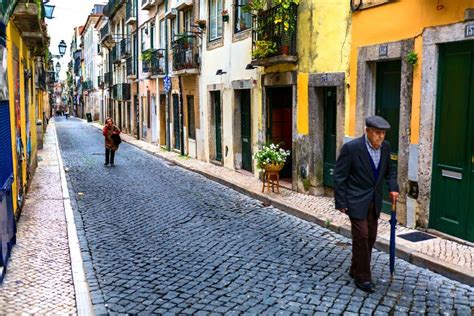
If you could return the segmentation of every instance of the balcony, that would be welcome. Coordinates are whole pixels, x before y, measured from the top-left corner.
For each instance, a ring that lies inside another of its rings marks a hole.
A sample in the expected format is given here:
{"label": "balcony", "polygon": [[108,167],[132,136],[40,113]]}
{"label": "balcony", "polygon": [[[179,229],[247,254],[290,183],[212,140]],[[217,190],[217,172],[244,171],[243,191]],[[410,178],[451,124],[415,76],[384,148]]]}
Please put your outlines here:
{"label": "balcony", "polygon": [[112,98],[116,100],[125,101],[129,101],[130,99],[130,84],[126,83],[122,83],[120,84],[116,84],[113,86],[112,93]]}
{"label": "balcony", "polygon": [[44,13],[42,9],[41,3],[35,0],[19,0],[12,14],[12,20],[20,32],[23,39],[26,45],[42,49],[46,43],[47,34],[42,22],[44,15]]}
{"label": "balcony", "polygon": [[83,91],[89,91],[94,89],[93,84],[91,80],[87,80],[82,82],[82,87]]}
{"label": "balcony", "polygon": [[40,70],[37,74],[37,80],[36,87],[39,89],[46,90],[47,88],[47,75],[46,71],[42,70]]}
{"label": "balcony", "polygon": [[126,4],[126,18],[125,20],[127,25],[132,25],[136,24],[137,20],[136,15],[136,11],[137,1],[140,1],[138,0],[128,0]]}
{"label": "balcony", "polygon": [[110,72],[106,73],[104,73],[104,88],[108,88],[112,86],[113,84],[113,80],[112,73]]}
{"label": "balcony", "polygon": [[112,63],[116,64],[120,64],[121,62],[121,52],[120,45],[116,45],[118,46],[113,47],[111,51],[111,55],[110,56]]}
{"label": "balcony", "polygon": [[149,10],[154,6],[155,2],[155,0],[138,0],[141,1],[141,9],[144,10]]}
{"label": "balcony", "polygon": [[131,41],[129,38],[125,38],[120,41],[120,57],[124,59],[131,55]]}
{"label": "balcony", "polygon": [[113,40],[112,35],[110,29],[110,23],[108,22],[101,28],[100,33],[100,43],[105,45],[107,44],[109,44],[114,41]]}
{"label": "balcony", "polygon": [[290,18],[289,24],[290,26],[286,31],[282,23],[275,24],[275,20],[278,13],[279,6],[276,6],[253,17],[252,46],[252,60],[250,64],[265,67],[277,64],[295,64],[297,61],[296,40],[297,32],[297,5],[291,4],[288,15]]}
{"label": "balcony", "polygon": [[137,73],[137,58],[135,57],[130,57],[126,60],[127,78],[130,79],[136,79]]}
{"label": "balcony", "polygon": [[172,44],[173,64],[173,69],[177,74],[184,73],[196,74],[199,70],[199,49],[197,45],[197,40],[195,35],[191,34],[183,34],[179,35],[179,39],[175,40]]}
{"label": "balcony", "polygon": [[127,0],[109,0],[107,5],[104,8],[103,13],[110,19],[112,19],[121,7],[125,4]]}
{"label": "balcony", "polygon": [[193,6],[193,0],[175,0],[175,4],[174,7],[178,10],[182,10],[187,8]]}
{"label": "balcony", "polygon": [[150,71],[153,77],[154,76],[158,76],[156,77],[164,76],[165,74],[165,49],[157,49],[154,53],[150,62]]}
{"label": "balcony", "polygon": [[104,89],[105,86],[103,76],[98,76],[97,80],[99,89]]}

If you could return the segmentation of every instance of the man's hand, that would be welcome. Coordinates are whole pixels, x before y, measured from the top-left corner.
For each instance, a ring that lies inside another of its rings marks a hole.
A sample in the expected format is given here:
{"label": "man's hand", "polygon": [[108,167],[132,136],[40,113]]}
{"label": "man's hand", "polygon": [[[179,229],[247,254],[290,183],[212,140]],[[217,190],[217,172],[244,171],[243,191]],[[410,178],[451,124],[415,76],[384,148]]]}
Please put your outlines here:
{"label": "man's hand", "polygon": [[394,192],[389,192],[389,195],[392,202],[392,205],[395,204],[398,198],[399,194],[399,192],[398,192],[392,191]]}
{"label": "man's hand", "polygon": [[339,209],[339,211],[345,214],[346,214],[347,208],[343,208]]}

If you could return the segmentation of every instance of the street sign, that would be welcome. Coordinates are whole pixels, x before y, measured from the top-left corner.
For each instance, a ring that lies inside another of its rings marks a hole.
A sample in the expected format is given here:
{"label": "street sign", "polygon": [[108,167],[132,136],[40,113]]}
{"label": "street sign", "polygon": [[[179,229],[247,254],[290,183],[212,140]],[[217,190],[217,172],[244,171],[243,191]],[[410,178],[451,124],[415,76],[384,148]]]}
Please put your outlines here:
{"label": "street sign", "polygon": [[164,80],[164,88],[166,92],[169,92],[171,89],[171,81],[169,76],[167,75],[166,75],[163,80]]}

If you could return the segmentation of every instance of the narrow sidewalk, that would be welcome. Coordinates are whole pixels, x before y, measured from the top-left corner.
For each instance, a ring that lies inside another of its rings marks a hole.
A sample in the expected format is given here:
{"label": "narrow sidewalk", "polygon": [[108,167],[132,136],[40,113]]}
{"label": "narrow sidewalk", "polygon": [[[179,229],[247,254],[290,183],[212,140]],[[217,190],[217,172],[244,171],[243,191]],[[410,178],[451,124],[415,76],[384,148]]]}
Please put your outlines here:
{"label": "narrow sidewalk", "polygon": [[51,120],[44,136],[44,148],[38,151],[38,166],[32,180],[21,215],[17,224],[17,244],[13,247],[5,278],[0,287],[0,314],[86,314],[90,311],[87,299],[88,292],[84,300],[84,293],[87,289],[86,284],[81,281],[82,260],[80,255],[72,212],[70,208],[69,197],[55,130],[54,120]]}
{"label": "narrow sidewalk", "polygon": [[[198,160],[180,156],[179,153],[166,151],[158,146],[136,139],[130,135],[122,134],[122,140],[151,154],[162,158],[186,169],[200,174],[206,177],[266,203],[270,204],[284,211],[304,219],[318,224],[347,237],[351,237],[350,228],[350,222],[347,216],[335,210],[333,198],[322,196],[315,196],[298,193],[284,188],[280,190],[281,194],[269,193],[261,193],[262,184],[260,180],[250,175],[245,174]],[[474,247],[472,243],[466,242],[458,242],[433,235],[434,238],[423,241],[413,242],[397,237],[397,257],[421,267],[427,268],[457,281],[474,286]],[[381,251],[389,252],[390,229],[389,218],[383,214],[379,223],[379,233],[375,247]],[[417,230],[397,225],[397,235],[417,232]],[[103,125],[96,123],[88,123],[95,127],[102,129]]]}

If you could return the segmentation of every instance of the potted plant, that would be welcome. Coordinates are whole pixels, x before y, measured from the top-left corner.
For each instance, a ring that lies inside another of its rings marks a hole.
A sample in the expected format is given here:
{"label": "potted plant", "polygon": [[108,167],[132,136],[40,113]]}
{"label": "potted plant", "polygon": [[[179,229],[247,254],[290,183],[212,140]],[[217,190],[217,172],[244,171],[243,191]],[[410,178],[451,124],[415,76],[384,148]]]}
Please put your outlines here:
{"label": "potted plant", "polygon": [[195,21],[195,24],[199,26],[201,29],[205,29],[206,27],[206,20],[199,20],[199,19]]}
{"label": "potted plant", "polygon": [[262,149],[255,153],[254,158],[257,163],[257,168],[262,171],[279,171],[283,168],[287,158],[290,154],[290,150],[285,150],[278,145],[271,143],[262,147]]}
{"label": "potted plant", "polygon": [[141,57],[142,61],[146,62],[150,62],[151,61],[153,57],[153,53],[155,53],[151,50],[145,50],[144,52],[143,50]]}
{"label": "potted plant", "polygon": [[228,22],[229,20],[229,14],[227,9],[225,9],[221,12],[222,16],[223,22]]}
{"label": "potted plant", "polygon": [[263,40],[259,41],[256,41],[254,50],[252,53],[252,58],[255,59],[260,59],[268,57],[269,55],[277,53],[277,48],[275,43],[271,41]]}
{"label": "potted plant", "polygon": [[275,15],[274,20],[275,25],[282,24],[284,32],[289,32],[294,30],[296,26],[296,17],[294,9],[292,7],[299,4],[299,0],[275,0],[275,6],[278,6],[277,11]]}
{"label": "potted plant", "polygon": [[264,10],[267,6],[267,0],[249,0],[247,4],[243,6],[242,10],[246,13],[250,13],[253,15],[257,15]]}

